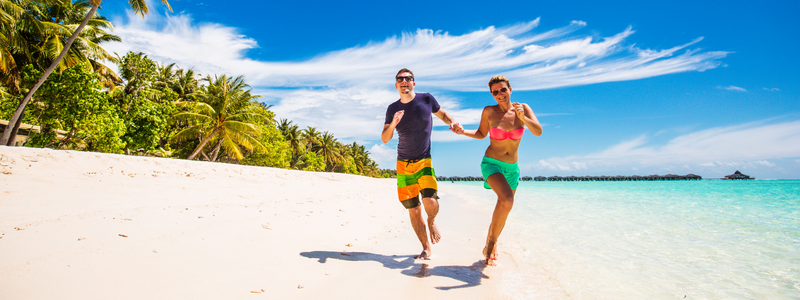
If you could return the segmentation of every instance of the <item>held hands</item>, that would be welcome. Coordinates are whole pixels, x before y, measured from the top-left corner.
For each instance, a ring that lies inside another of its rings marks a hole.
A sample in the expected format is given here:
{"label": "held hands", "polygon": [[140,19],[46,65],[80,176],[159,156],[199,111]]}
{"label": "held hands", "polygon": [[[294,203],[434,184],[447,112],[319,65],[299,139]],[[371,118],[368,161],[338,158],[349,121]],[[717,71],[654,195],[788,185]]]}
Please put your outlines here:
{"label": "held hands", "polygon": [[457,134],[463,134],[464,130],[463,126],[459,123],[455,123],[455,122],[451,124],[449,129],[453,132]]}

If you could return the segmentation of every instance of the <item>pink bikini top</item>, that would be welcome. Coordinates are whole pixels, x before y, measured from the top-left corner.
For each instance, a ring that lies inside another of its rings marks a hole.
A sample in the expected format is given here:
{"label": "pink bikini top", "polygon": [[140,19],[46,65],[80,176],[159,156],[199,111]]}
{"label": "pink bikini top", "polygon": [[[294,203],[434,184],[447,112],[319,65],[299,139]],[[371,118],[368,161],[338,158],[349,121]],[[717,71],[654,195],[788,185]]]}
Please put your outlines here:
{"label": "pink bikini top", "polygon": [[520,140],[524,133],[524,127],[516,129],[510,131],[506,131],[502,129],[498,128],[490,128],[490,138],[497,140],[504,140],[509,138],[513,140]]}

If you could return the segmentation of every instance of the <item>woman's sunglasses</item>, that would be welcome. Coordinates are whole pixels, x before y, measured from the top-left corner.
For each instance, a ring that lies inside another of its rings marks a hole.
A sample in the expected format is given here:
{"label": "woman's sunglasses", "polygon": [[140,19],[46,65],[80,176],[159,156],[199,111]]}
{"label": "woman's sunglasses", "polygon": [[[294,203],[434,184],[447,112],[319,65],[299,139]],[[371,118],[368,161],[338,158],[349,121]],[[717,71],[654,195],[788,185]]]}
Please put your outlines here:
{"label": "woman's sunglasses", "polygon": [[493,96],[497,96],[500,92],[505,93],[507,93],[508,89],[508,88],[505,87],[498,90],[495,90],[491,92]]}

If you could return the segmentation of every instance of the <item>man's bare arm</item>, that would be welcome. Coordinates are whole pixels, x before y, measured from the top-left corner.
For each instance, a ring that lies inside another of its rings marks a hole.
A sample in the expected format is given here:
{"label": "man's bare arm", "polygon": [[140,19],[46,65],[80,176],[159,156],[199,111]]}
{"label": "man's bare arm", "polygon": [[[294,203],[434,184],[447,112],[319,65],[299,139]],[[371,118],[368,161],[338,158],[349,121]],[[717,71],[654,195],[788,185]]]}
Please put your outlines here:
{"label": "man's bare arm", "polygon": [[394,130],[396,126],[400,121],[404,115],[404,111],[399,111],[397,112],[396,112],[391,123],[389,124],[385,124],[381,135],[383,143],[387,143],[388,142],[392,139]]}

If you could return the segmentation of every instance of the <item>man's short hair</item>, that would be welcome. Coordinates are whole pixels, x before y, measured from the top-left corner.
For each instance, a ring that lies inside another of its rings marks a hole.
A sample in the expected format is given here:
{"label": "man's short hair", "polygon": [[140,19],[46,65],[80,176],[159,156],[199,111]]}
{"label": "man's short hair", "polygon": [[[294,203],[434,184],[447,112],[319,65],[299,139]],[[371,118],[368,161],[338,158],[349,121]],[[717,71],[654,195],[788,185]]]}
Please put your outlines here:
{"label": "man's short hair", "polygon": [[508,87],[511,88],[510,82],[509,81],[505,76],[501,75],[497,75],[493,77],[492,77],[489,82],[488,85],[491,92],[491,86],[494,84],[502,82],[505,82]]}
{"label": "man's short hair", "polygon": [[396,77],[400,74],[406,72],[410,73],[413,79],[414,75],[413,72],[410,70],[406,68],[402,68],[404,69],[399,70],[396,75]]}

